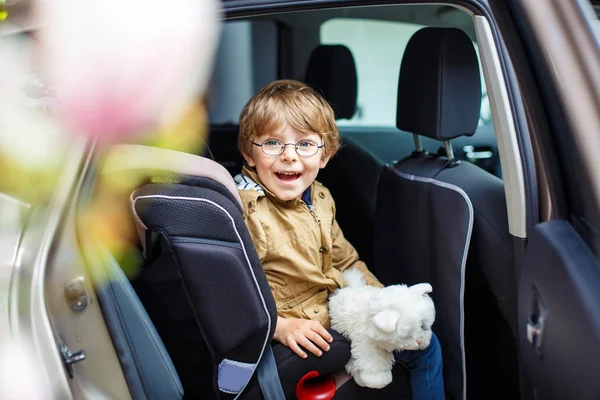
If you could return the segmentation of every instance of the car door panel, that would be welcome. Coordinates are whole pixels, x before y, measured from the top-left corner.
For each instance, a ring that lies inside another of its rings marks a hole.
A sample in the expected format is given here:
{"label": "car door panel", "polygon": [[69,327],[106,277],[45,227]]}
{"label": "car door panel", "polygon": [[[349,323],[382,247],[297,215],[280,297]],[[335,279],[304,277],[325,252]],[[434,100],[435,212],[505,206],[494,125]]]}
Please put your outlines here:
{"label": "car door panel", "polygon": [[600,289],[600,268],[597,260],[586,244],[569,223],[563,220],[555,220],[536,225],[526,252],[520,281],[518,313],[519,338],[522,360],[539,399],[600,399],[600,380],[596,378],[600,365]]}

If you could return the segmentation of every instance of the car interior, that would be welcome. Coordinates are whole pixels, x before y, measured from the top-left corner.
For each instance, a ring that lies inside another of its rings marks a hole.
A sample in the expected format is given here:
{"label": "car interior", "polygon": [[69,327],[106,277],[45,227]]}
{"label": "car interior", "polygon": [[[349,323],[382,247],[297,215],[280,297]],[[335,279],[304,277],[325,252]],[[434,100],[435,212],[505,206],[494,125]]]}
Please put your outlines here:
{"label": "car interior", "polygon": [[[343,146],[316,178],[329,188],[336,201],[338,224],[369,267],[384,284],[431,282],[438,316],[433,326],[442,346],[447,398],[515,398],[519,395],[516,330],[516,272],[499,151],[473,16],[456,6],[433,4],[350,7],[263,14],[224,21],[208,97],[210,128],[204,148],[195,155],[137,145],[114,146],[99,173],[105,177],[144,172],[144,183],[126,199],[137,234],[141,269],[134,277],[123,274],[122,261],[107,253],[101,254],[101,273],[110,279],[97,295],[130,392],[134,398],[262,398],[274,370],[259,365],[272,353],[285,398],[296,398],[298,384],[310,371],[317,371],[321,378],[342,370],[349,357],[350,344],[337,334],[331,350],[320,357],[298,358],[289,348],[271,341],[277,315],[270,291],[243,221],[241,203],[232,179],[242,168],[242,157],[237,149],[238,119],[242,107],[264,85],[276,79],[300,79],[318,90],[334,108]],[[411,398],[407,369],[397,364],[393,383],[382,390],[368,390],[350,381],[337,390],[335,398]],[[112,169],[114,159],[127,161]]]}

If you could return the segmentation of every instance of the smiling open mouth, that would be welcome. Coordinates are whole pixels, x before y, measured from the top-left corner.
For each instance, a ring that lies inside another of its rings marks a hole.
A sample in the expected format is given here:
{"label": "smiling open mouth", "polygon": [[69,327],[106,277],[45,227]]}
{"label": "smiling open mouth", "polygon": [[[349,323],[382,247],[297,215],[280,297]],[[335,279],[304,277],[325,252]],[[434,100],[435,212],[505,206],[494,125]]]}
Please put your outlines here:
{"label": "smiling open mouth", "polygon": [[301,173],[291,172],[276,172],[275,174],[279,180],[286,182],[291,182],[297,179],[302,175]]}

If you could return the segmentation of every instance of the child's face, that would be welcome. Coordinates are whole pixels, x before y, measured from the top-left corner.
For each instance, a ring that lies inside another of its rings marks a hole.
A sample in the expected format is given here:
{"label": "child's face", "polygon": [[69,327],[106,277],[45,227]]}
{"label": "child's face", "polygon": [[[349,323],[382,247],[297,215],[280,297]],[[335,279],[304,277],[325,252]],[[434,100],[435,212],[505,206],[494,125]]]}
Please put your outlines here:
{"label": "child's face", "polygon": [[[314,156],[299,156],[294,146],[286,146],[283,153],[277,156],[270,156],[264,153],[260,146],[252,145],[251,154],[243,154],[248,165],[255,168],[262,182],[275,196],[284,201],[298,199],[316,178],[319,170],[327,165],[328,159],[323,158],[323,148],[318,149]],[[288,125],[284,129],[253,138],[253,142],[260,145],[268,139],[273,139],[285,143],[295,144],[301,141],[309,140],[320,146],[324,143],[318,134],[307,134],[299,132],[292,127]]]}

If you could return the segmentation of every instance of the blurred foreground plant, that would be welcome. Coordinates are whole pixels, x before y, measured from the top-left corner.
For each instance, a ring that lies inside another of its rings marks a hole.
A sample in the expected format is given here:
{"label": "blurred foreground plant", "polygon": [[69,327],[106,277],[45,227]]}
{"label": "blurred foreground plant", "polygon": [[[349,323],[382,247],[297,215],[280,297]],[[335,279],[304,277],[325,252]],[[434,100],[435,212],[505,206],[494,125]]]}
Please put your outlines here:
{"label": "blurred foreground plant", "polygon": [[[119,2],[118,9],[111,3],[88,0],[77,1],[57,0],[40,3],[40,13],[46,27],[40,35],[42,62],[55,88],[58,102],[57,117],[64,127],[73,134],[89,136],[97,140],[97,154],[108,151],[113,143],[134,142],[181,151],[197,153],[202,150],[208,124],[205,106],[199,102],[208,84],[218,35],[218,19],[217,2],[213,0],[173,0],[166,9],[164,3],[153,0],[128,0]],[[132,191],[142,183],[142,177],[134,174],[105,177],[101,172],[95,194],[90,205],[81,209],[80,216],[85,222],[87,237],[101,243],[121,261],[126,272],[134,275],[131,265],[135,259],[137,239],[131,223],[131,215],[127,201]]]}
{"label": "blurred foreground plant", "polygon": [[[208,123],[205,105],[197,99],[202,98],[209,79],[218,36],[218,0],[173,0],[167,4],[154,0],[122,0],[116,3],[87,0],[34,1],[34,25],[40,30],[26,35],[0,38],[0,62],[2,66],[0,83],[0,191],[28,204],[40,215],[55,196],[67,156],[74,143],[88,142],[95,145],[94,166],[99,168],[98,179],[89,199],[78,207],[78,220],[85,225],[85,240],[91,243],[100,243],[118,258],[129,275],[135,274],[139,254],[136,247],[137,239],[127,201],[131,192],[148,178],[138,174],[102,174],[102,164],[105,155],[115,143],[133,142],[199,154],[203,149]],[[20,344],[0,340],[0,390],[0,398],[32,398],[43,393],[19,379],[29,371],[32,379],[35,367],[30,367],[31,354]],[[13,361],[22,359],[25,363],[17,365]],[[10,279],[10,273],[0,275]]]}

